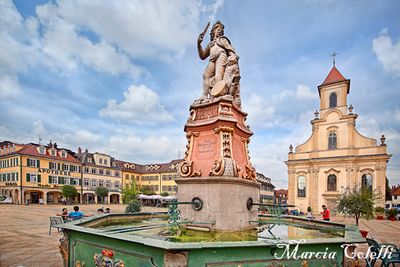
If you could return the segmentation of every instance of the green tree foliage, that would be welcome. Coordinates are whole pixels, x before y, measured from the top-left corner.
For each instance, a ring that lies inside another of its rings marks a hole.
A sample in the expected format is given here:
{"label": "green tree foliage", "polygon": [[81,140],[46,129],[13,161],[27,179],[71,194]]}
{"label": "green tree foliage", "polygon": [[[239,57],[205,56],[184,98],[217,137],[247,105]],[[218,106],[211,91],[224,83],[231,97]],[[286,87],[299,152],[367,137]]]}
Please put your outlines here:
{"label": "green tree foliage", "polygon": [[386,192],[385,199],[386,201],[390,201],[392,200],[391,189],[390,187],[388,178],[386,176]]}
{"label": "green tree foliage", "polygon": [[70,198],[74,198],[78,194],[77,190],[74,186],[70,185],[64,185],[62,188],[62,194],[65,198],[69,199]]}
{"label": "green tree foliage", "polygon": [[124,204],[127,204],[131,202],[132,201],[137,199],[137,192],[135,184],[132,184],[132,185],[124,187],[122,191],[122,200]]}
{"label": "green tree foliage", "polygon": [[109,192],[108,188],[104,187],[96,187],[95,192],[95,194],[101,198],[104,203],[104,199],[107,195],[108,197],[108,192]]}
{"label": "green tree foliage", "polygon": [[147,185],[140,188],[140,193],[141,193],[145,195],[153,195],[156,193],[152,190],[151,190],[150,186]]}
{"label": "green tree foliage", "polygon": [[169,193],[167,192],[162,192],[160,195],[164,197],[169,196]]}
{"label": "green tree foliage", "polygon": [[140,212],[141,210],[141,204],[138,199],[135,199],[130,202],[129,203],[126,208],[125,211],[125,213],[129,213]]}
{"label": "green tree foliage", "polygon": [[354,216],[356,221],[357,226],[359,223],[359,219],[364,218],[368,220],[374,218],[374,210],[375,200],[379,197],[376,193],[366,189],[363,190],[360,186],[355,186],[351,188],[347,188],[345,192],[341,196],[339,203],[337,207],[338,211],[342,213],[347,215]]}

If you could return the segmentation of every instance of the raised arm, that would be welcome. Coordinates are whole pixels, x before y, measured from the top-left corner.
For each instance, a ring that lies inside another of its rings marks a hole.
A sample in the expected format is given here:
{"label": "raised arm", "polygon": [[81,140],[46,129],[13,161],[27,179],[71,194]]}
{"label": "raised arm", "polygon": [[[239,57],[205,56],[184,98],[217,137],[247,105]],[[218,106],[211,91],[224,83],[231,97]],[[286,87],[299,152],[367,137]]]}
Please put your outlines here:
{"label": "raised arm", "polygon": [[201,45],[201,44],[207,31],[210,24],[210,22],[209,21],[205,28],[203,32],[201,33],[200,34],[197,41],[197,45],[199,57],[203,60],[207,58],[210,54],[209,44],[206,47],[204,51]]}

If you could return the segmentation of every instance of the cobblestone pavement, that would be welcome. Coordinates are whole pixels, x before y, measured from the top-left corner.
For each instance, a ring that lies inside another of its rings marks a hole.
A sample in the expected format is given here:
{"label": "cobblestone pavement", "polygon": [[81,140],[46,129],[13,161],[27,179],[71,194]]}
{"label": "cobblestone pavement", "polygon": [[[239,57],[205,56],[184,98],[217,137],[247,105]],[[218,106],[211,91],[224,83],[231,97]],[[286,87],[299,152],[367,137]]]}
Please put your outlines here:
{"label": "cobblestone pavement", "polygon": [[[0,205],[0,267],[18,266],[31,267],[62,267],[62,261],[58,247],[60,235],[54,228],[52,234],[48,236],[49,226],[49,217],[59,213],[63,206],[57,205],[31,205],[27,206],[5,205]],[[371,220],[370,221],[360,220],[360,229],[364,229],[369,231],[369,237],[372,237],[380,242],[393,243],[400,246],[400,221],[394,222],[389,221]],[[89,213],[94,213],[102,205],[81,205],[81,211]],[[355,220],[351,218],[335,217],[331,221],[354,224]],[[123,212],[125,205],[106,205],[114,213]],[[160,211],[160,209],[145,207],[145,211]],[[365,251],[368,247],[361,245],[358,250]],[[70,212],[73,206],[66,206]],[[361,262],[362,266],[366,266]]]}
{"label": "cobblestone pavement", "polygon": [[[0,267],[62,267],[62,259],[58,248],[60,235],[53,227],[51,236],[49,233],[49,217],[61,212],[62,207],[67,207],[69,212],[73,210],[73,206],[49,205],[0,205]],[[120,213],[124,211],[126,205],[80,205],[81,211],[95,214],[98,207],[109,207],[112,213]],[[144,211],[160,211],[162,209],[156,208],[145,207]]]}

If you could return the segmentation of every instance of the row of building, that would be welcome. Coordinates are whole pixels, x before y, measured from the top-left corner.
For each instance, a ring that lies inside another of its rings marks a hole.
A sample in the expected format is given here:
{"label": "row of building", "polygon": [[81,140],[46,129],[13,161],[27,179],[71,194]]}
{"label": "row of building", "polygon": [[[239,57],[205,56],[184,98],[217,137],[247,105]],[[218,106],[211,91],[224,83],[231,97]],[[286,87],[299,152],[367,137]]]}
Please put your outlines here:
{"label": "row of building", "polygon": [[[4,140],[0,145],[0,195],[5,196],[14,203],[18,204],[35,203],[62,203],[64,199],[62,195],[61,190],[64,185],[73,185],[79,193],[73,201],[77,203],[97,203],[102,200],[95,192],[96,187],[106,187],[108,190],[107,203],[121,203],[121,192],[123,188],[134,184],[137,189],[146,186],[157,194],[166,193],[170,195],[177,195],[178,187],[174,180],[178,177],[177,170],[180,160],[173,160],[167,163],[144,165],[118,160],[106,154],[96,152],[91,153],[78,147],[78,152],[59,147],[51,142],[47,145],[31,143],[27,144],[20,144]],[[266,203],[274,203],[274,187],[269,178],[258,172],[257,179],[260,183],[260,201]]]}

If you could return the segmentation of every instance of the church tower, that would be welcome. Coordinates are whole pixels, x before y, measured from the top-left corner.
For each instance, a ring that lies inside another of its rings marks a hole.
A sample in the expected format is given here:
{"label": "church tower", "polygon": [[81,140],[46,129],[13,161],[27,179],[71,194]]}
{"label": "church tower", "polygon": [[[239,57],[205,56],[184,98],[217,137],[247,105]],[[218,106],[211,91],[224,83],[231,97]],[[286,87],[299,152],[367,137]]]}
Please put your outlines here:
{"label": "church tower", "polygon": [[350,80],[345,78],[334,65],[322,84],[317,87],[320,99],[320,108],[315,113],[315,118],[311,121],[312,129],[312,135],[306,142],[297,146],[294,152],[291,144],[286,163],[288,167],[288,203],[298,206],[303,212],[310,206],[314,213],[320,210],[323,204],[327,205],[329,209],[334,209],[340,196],[345,188],[359,185],[370,190],[376,190],[381,193],[382,198],[377,201],[377,205],[383,207],[386,187],[386,167],[391,155],[388,154],[384,136],[381,137],[380,144],[374,139],[363,136],[357,131],[355,126],[358,115],[353,112],[353,106],[348,104],[347,97],[350,92]]}

